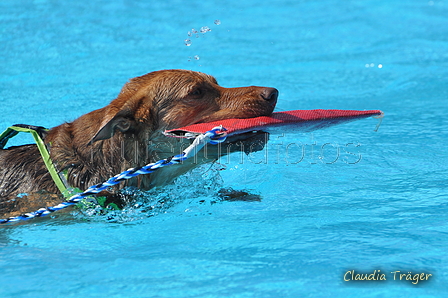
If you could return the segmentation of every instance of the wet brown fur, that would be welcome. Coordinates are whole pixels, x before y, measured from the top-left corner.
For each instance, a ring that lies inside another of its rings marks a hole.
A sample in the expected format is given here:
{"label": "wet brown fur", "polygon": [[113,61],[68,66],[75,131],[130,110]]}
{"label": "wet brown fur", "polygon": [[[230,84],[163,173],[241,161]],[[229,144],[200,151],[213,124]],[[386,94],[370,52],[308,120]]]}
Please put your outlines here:
{"label": "wet brown fur", "polygon": [[[105,107],[91,112],[82,116],[70,123],[65,123],[51,129],[44,138],[45,143],[49,146],[51,158],[59,171],[68,171],[68,185],[84,190],[90,186],[101,182],[126,169],[178,154],[189,145],[190,141],[166,137],[161,133],[166,130],[186,126],[191,124],[233,118],[247,118],[272,114],[277,98],[277,92],[274,88],[257,87],[227,88],[221,87],[213,77],[202,73],[184,70],[163,70],[150,73],[130,80],[122,89],[117,98]],[[0,150],[0,217],[4,217],[16,215],[60,202],[61,198],[56,187],[43,162],[36,145],[25,145]],[[207,156],[201,156],[201,162],[187,160],[184,164],[165,168],[161,171],[131,179],[120,186],[131,185],[146,189],[165,184],[201,163],[213,160],[219,157],[215,149],[207,150]],[[22,196],[23,192],[29,195]]]}

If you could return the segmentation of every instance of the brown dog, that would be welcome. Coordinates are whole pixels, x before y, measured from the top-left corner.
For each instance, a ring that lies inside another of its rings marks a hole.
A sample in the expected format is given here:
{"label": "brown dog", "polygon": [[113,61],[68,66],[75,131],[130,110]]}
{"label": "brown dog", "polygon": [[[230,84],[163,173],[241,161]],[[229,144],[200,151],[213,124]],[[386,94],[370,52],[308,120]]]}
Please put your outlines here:
{"label": "brown dog", "polygon": [[[233,118],[246,118],[269,115],[273,112],[279,92],[273,88],[258,87],[222,88],[213,77],[202,73],[184,70],[162,70],[131,79],[122,89],[117,98],[105,107],[91,112],[82,116],[70,123],[65,123],[49,130],[44,137],[44,141],[49,149],[51,158],[58,171],[66,171],[68,185],[84,190],[91,185],[97,184],[129,168],[145,164],[180,153],[188,145],[186,140],[170,138],[163,135],[163,131],[198,123]],[[43,162],[36,145],[25,145],[0,150],[0,218],[15,215],[58,203],[62,199],[57,194],[58,190]],[[145,189],[165,184],[194,167],[200,163],[187,160],[183,164],[164,168],[152,174],[132,178],[120,186],[130,185]],[[216,152],[209,152],[200,162],[211,161],[219,157]],[[19,194],[32,194],[38,192],[46,192],[34,203],[28,196]]]}

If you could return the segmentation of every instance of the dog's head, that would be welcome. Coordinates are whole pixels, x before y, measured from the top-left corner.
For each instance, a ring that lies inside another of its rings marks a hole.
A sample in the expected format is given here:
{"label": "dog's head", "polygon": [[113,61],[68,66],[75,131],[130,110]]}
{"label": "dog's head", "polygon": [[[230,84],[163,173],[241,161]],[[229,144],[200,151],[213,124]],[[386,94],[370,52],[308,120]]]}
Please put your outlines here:
{"label": "dog's head", "polygon": [[273,88],[255,86],[236,88],[226,88],[219,86],[215,78],[203,73],[184,70],[162,70],[131,79],[122,89],[117,98],[106,107],[106,114],[92,142],[110,138],[116,131],[138,133],[157,132],[203,122],[208,122],[233,118],[250,118],[260,116],[268,116],[273,112],[278,96],[278,91]]}

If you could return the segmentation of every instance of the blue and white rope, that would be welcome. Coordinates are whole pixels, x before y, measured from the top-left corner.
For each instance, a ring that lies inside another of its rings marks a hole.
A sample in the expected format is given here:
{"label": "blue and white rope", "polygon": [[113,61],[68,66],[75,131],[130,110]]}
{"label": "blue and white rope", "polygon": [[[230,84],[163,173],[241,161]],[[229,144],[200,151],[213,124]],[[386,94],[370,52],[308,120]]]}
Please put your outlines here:
{"label": "blue and white rope", "polygon": [[226,129],[220,126],[196,137],[192,144],[188,147],[180,154],[152,163],[146,165],[142,167],[131,168],[115,176],[100,184],[89,187],[86,191],[74,195],[58,205],[51,207],[40,208],[39,210],[14,217],[10,217],[6,219],[0,219],[0,224],[27,220],[38,217],[42,217],[80,202],[84,198],[93,194],[97,194],[111,186],[117,185],[121,182],[142,174],[149,174],[163,167],[180,163],[190,157],[195,155],[200,150],[204,147],[206,143],[217,144],[225,141],[226,137]]}

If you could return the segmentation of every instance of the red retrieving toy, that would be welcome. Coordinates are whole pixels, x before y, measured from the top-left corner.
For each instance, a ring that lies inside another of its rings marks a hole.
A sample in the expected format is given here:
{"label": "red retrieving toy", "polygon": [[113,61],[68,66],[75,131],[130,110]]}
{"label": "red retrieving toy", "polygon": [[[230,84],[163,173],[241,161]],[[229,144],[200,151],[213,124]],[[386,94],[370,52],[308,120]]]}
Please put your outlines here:
{"label": "red retrieving toy", "polygon": [[270,132],[274,131],[280,127],[297,132],[308,132],[359,119],[375,116],[382,117],[383,113],[379,110],[360,111],[350,110],[341,110],[317,109],[315,110],[297,110],[272,113],[272,116],[263,116],[254,118],[240,119],[228,119],[207,123],[194,124],[186,127],[165,131],[164,134],[168,136],[184,138],[192,138],[200,134],[210,130],[217,126],[222,125],[227,131],[227,136],[253,131],[265,131]]}

